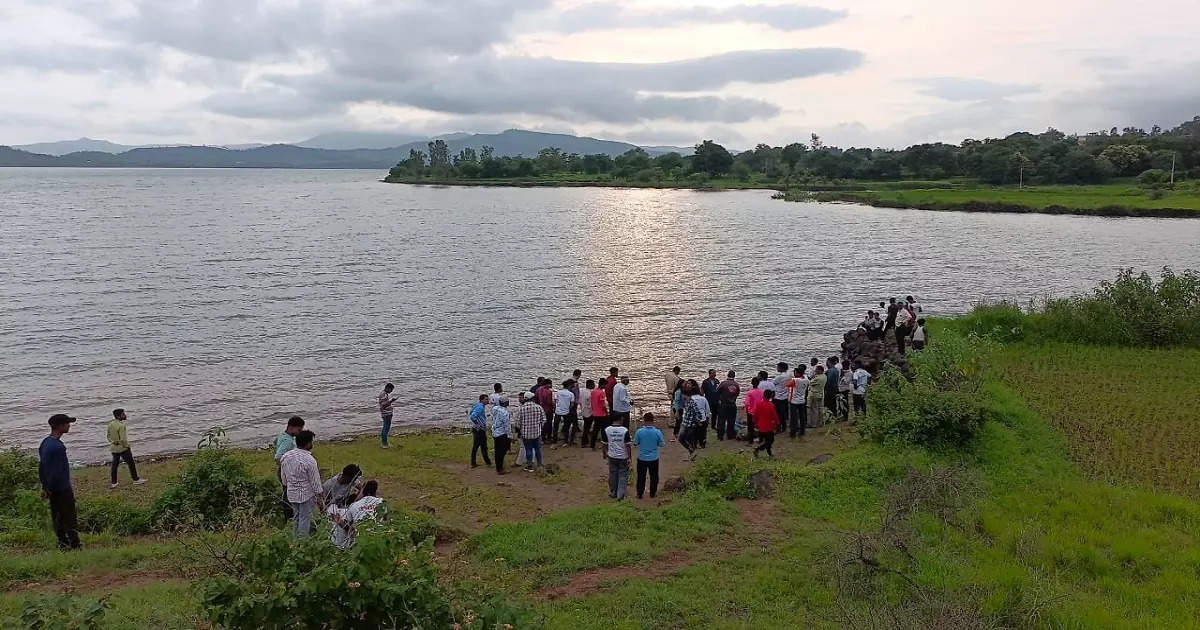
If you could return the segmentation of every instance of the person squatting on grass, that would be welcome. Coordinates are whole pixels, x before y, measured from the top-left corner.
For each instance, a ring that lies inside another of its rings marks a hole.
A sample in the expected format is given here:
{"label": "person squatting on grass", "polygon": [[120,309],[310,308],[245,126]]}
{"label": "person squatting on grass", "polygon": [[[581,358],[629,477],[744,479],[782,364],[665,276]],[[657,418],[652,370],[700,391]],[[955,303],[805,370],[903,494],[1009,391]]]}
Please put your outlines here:
{"label": "person squatting on grass", "polygon": [[140,485],[145,483],[147,479],[139,477],[127,435],[127,416],[124,409],[119,408],[112,411],[114,418],[108,426],[107,435],[112,456],[111,469],[110,490],[118,487],[117,475],[120,462],[124,459],[129,470],[134,485]]}
{"label": "person squatting on grass", "polygon": [[327,508],[327,514],[332,522],[330,536],[331,542],[341,549],[349,549],[355,544],[358,524],[366,520],[374,520],[383,510],[383,499],[379,497],[377,480],[372,479],[366,482],[357,496],[350,497],[353,501],[344,506],[332,504]]}

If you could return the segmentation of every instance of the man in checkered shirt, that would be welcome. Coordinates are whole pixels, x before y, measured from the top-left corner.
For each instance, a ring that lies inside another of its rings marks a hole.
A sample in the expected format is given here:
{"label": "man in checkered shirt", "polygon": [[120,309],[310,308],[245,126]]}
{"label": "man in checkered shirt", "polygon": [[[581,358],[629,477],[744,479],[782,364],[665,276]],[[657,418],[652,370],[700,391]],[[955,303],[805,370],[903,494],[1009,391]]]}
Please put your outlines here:
{"label": "man in checkered shirt", "polygon": [[525,471],[532,472],[535,456],[538,468],[543,466],[543,460],[541,438],[542,430],[546,420],[545,412],[538,403],[534,394],[527,392],[521,392],[521,403],[515,414],[516,426],[520,435],[526,457]]}

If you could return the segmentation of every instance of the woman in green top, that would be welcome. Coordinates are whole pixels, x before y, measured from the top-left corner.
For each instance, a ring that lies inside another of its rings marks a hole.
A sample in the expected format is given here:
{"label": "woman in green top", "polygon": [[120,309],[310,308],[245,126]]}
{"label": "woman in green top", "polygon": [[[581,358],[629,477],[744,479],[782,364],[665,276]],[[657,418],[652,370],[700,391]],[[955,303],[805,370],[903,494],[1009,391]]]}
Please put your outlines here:
{"label": "woman in green top", "polygon": [[140,485],[146,482],[146,478],[139,478],[127,436],[126,415],[124,409],[118,408],[113,411],[114,418],[108,426],[107,435],[112,455],[111,468],[111,478],[110,489],[118,487],[117,476],[119,465],[122,459],[127,463],[134,485]]}
{"label": "woman in green top", "polygon": [[807,407],[808,423],[808,428],[818,428],[824,425],[824,417],[823,419],[825,387],[828,377],[824,372],[824,366],[816,366],[814,375],[809,384],[808,391]]}

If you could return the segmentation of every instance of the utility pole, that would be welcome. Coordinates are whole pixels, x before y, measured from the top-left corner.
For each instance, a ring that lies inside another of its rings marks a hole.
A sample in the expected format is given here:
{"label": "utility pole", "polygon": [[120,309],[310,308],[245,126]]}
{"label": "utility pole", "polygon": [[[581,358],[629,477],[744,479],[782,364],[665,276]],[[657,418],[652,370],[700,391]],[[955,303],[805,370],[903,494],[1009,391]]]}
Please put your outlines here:
{"label": "utility pole", "polygon": [[1170,176],[1170,183],[1173,188],[1175,171],[1176,152],[1174,150],[1172,153],[1172,160]]}

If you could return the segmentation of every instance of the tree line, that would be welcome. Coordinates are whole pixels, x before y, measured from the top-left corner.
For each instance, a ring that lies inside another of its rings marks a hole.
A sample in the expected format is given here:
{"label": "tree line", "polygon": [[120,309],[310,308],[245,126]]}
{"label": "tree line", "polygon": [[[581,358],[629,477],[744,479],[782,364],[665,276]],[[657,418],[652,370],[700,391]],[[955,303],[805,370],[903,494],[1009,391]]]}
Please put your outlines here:
{"label": "tree line", "polygon": [[693,154],[685,156],[675,152],[652,156],[639,147],[615,157],[604,154],[579,155],[551,147],[540,150],[536,156],[495,156],[492,147],[465,148],[453,157],[442,139],[428,143],[428,152],[413,150],[389,172],[393,178],[486,179],[575,176],[599,179],[644,182],[667,181],[700,183],[715,177],[799,185],[831,180],[934,180],[956,177],[974,178],[989,184],[1075,184],[1102,183],[1113,177],[1138,176],[1145,181],[1162,181],[1173,171],[1175,179],[1200,178],[1200,115],[1167,131],[1156,125],[1148,131],[1133,126],[1070,136],[1053,128],[1041,133],[1017,132],[1003,138],[967,139],[958,144],[922,143],[899,149],[841,148],[827,145],[814,133],[807,142],[794,142],[781,147],[759,144],[753,149],[735,154],[709,139],[697,144]]}

